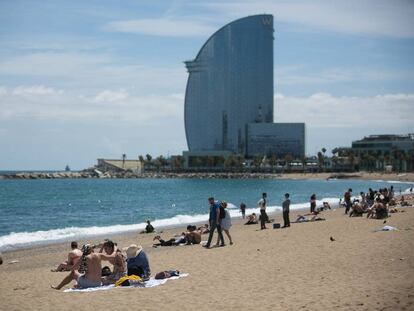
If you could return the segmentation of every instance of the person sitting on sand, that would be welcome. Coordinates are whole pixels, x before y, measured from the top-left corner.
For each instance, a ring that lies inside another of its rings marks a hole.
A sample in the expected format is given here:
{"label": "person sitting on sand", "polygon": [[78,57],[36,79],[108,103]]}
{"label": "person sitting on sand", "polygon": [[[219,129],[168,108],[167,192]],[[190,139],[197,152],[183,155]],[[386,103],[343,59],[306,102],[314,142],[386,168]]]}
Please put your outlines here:
{"label": "person sitting on sand", "polygon": [[140,277],[144,280],[148,280],[151,274],[150,266],[149,265],[149,261],[142,247],[134,244],[132,244],[126,249],[127,259],[127,265],[128,275],[136,275]]}
{"label": "person sitting on sand", "polygon": [[200,233],[201,234],[206,234],[210,232],[209,227],[209,225],[207,224],[203,225],[205,226],[200,226],[198,229],[198,230]]}
{"label": "person sitting on sand", "polygon": [[378,218],[377,214],[379,210],[381,214],[381,212],[385,207],[383,203],[381,202],[381,198],[379,197],[376,198],[376,203],[371,206],[367,211],[367,218]]}
{"label": "person sitting on sand", "polygon": [[76,288],[85,288],[98,287],[102,285],[101,277],[102,271],[102,260],[111,261],[117,254],[108,255],[101,253],[95,253],[93,249],[94,249],[94,245],[87,244],[82,246],[82,255],[79,261],[75,265],[72,269],[69,275],[64,278],[59,285],[50,287],[54,289],[59,290],[64,286],[68,284],[73,280],[77,281]]}
{"label": "person sitting on sand", "polygon": [[110,258],[109,261],[113,266],[113,270],[110,275],[103,277],[102,280],[103,285],[113,284],[122,277],[125,276],[127,271],[126,266],[126,260],[124,256],[120,250],[116,247],[114,242],[110,240],[106,240],[103,244],[101,248],[100,253],[104,252],[109,255],[115,254],[115,258]]}
{"label": "person sitting on sand", "polygon": [[147,222],[147,224],[145,230],[144,230],[140,232],[141,234],[146,233],[151,233],[155,232],[155,230],[151,223],[150,224],[150,220],[145,221]]}
{"label": "person sitting on sand", "polygon": [[244,224],[247,225],[256,224],[258,223],[257,218],[255,213],[250,214],[252,215],[248,215],[247,219],[248,221]]}
{"label": "person sitting on sand", "polygon": [[187,232],[185,232],[185,236],[186,242],[187,245],[196,244],[200,244],[201,240],[201,231],[196,229],[196,227],[194,226],[190,227],[189,225],[187,228]]}
{"label": "person sitting on sand", "polygon": [[74,265],[78,262],[79,259],[82,255],[82,251],[78,248],[78,244],[76,241],[72,241],[71,244],[71,250],[68,254],[68,259],[60,264],[59,264],[57,268],[50,271],[55,272],[70,271]]}
{"label": "person sitting on sand", "polygon": [[352,205],[351,212],[349,213],[349,217],[362,216],[364,212],[364,210],[362,206],[359,202],[354,202]]}

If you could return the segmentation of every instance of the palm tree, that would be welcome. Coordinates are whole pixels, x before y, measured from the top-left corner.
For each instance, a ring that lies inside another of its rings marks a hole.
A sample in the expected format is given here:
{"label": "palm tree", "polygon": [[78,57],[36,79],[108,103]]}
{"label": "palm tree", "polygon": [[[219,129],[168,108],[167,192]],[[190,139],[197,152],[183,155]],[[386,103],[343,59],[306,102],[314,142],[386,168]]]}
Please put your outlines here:
{"label": "palm tree", "polygon": [[354,171],[354,167],[355,157],[353,152],[352,151],[348,153],[348,160],[350,164],[351,170]]}
{"label": "palm tree", "polygon": [[276,155],[272,155],[269,160],[269,164],[271,165],[272,171],[274,170],[274,166],[275,166],[277,162],[277,158]]}
{"label": "palm tree", "polygon": [[322,152],[319,151],[317,154],[318,162],[319,166],[319,170],[321,171],[324,165],[324,157],[322,153]]}
{"label": "palm tree", "polygon": [[146,159],[148,163],[151,163],[152,159],[152,156],[150,154],[146,154]]}
{"label": "palm tree", "polygon": [[286,165],[289,171],[290,171],[291,167],[290,164],[293,160],[293,156],[289,154],[286,154],[285,157]]}

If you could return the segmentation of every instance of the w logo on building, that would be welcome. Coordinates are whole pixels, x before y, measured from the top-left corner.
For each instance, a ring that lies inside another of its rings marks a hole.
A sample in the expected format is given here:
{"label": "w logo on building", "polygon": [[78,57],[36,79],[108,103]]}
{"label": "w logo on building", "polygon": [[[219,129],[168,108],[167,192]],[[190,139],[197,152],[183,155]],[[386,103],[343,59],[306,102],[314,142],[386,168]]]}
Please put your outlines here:
{"label": "w logo on building", "polygon": [[262,18],[262,24],[265,26],[270,26],[272,23],[272,16],[266,15],[265,14]]}

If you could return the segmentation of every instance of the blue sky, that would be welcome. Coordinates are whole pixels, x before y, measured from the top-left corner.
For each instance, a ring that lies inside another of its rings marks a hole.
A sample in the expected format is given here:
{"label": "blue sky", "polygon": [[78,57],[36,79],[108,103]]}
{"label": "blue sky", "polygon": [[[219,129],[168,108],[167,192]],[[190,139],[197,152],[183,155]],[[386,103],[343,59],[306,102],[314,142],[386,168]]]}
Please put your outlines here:
{"label": "blue sky", "polygon": [[183,61],[194,58],[201,46],[215,30],[235,19],[254,14],[269,13],[274,15],[275,39],[274,45],[275,99],[275,120],[279,122],[307,122],[307,154],[314,154],[324,146],[329,150],[337,146],[350,145],[351,141],[370,134],[414,132],[414,2],[373,0],[361,1],[142,1],[60,1],[56,0],[34,1],[2,0],[0,7],[0,169],[61,169],[68,163],[74,170],[92,166],[98,157],[119,158],[125,152],[130,160],[141,154],[164,155],[181,153],[186,147],[183,119],[184,97],[187,75]]}

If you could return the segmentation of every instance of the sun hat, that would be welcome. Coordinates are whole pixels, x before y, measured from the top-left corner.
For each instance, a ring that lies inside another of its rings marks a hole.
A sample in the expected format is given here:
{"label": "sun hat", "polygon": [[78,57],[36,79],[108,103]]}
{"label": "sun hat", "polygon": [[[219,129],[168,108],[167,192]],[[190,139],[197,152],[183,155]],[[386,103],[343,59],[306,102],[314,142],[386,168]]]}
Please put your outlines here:
{"label": "sun hat", "polygon": [[136,257],[142,250],[142,246],[134,244],[131,244],[126,250],[127,257],[128,259]]}

